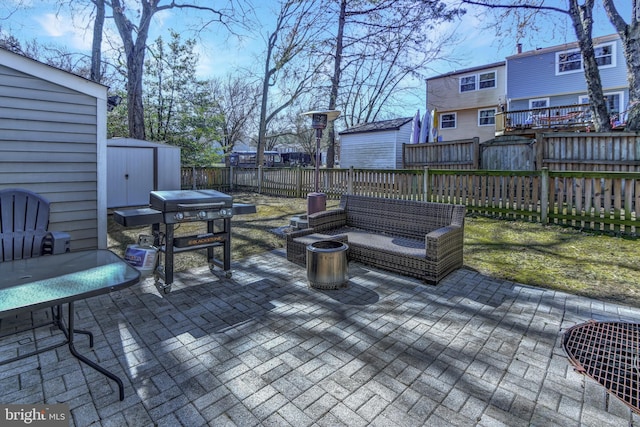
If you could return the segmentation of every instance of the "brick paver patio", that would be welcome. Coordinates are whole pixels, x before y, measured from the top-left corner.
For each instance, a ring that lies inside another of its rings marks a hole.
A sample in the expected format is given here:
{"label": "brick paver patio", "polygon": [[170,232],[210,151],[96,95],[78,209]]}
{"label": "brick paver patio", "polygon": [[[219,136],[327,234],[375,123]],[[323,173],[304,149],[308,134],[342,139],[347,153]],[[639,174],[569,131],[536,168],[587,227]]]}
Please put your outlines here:
{"label": "brick paver patio", "polygon": [[[457,270],[436,287],[352,263],[349,288],[336,291],[309,290],[304,270],[286,261],[280,250],[232,262],[233,278],[211,274],[206,267],[178,273],[170,295],[159,294],[151,278],[127,290],[77,303],[77,327],[92,330],[96,337],[95,349],[89,349],[86,338],[79,335],[75,342],[80,351],[118,374],[125,383],[125,400],[119,402],[115,383],[71,357],[66,347],[2,367],[0,377],[1,403],[68,403],[75,426],[198,426],[202,425],[349,426],[465,426],[582,425],[605,426],[640,425],[640,418],[593,381],[573,371],[561,347],[562,330],[587,320],[640,321],[640,310],[490,278],[466,269]],[[33,340],[31,332],[0,339],[0,356],[13,355],[18,344],[28,347]],[[56,330],[38,330],[38,339],[45,343]],[[16,322],[6,318],[1,324],[5,330]]]}

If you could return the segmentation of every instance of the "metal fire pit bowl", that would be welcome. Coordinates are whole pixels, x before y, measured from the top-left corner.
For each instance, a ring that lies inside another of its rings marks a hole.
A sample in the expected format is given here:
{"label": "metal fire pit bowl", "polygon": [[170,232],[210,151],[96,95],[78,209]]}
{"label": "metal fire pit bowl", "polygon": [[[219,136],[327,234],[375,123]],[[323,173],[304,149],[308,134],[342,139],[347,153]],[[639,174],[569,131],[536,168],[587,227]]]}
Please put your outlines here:
{"label": "metal fire pit bowl", "polygon": [[317,289],[339,289],[347,286],[348,278],[348,262],[347,257],[348,245],[341,242],[328,240],[315,242],[307,246],[307,260],[306,264],[307,268],[307,277],[310,287]]}

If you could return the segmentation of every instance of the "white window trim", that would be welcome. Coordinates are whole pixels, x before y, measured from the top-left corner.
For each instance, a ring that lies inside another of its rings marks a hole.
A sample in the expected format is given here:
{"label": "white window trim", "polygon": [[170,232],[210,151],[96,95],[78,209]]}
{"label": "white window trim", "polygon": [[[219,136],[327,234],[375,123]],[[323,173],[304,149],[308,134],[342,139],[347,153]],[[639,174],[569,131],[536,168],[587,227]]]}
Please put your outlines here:
{"label": "white window trim", "polygon": [[[479,76],[477,75],[469,74],[471,75],[467,75],[459,77],[458,81],[458,85],[459,93],[464,93],[476,91],[478,88],[478,80]],[[474,82],[474,89],[463,91],[462,88],[462,80],[469,77],[475,77]]]}
{"label": "white window trim", "polygon": [[[477,119],[477,123],[478,127],[493,126],[495,126],[495,116],[497,112],[497,108],[486,108],[484,109],[479,109],[478,112]],[[481,112],[483,112],[484,111],[493,111],[494,113],[494,122],[489,124],[481,124],[480,122],[481,116]]]}
{"label": "white window trim", "polygon": [[[555,55],[555,64],[554,64],[556,76],[572,74],[573,73],[584,72],[584,61],[582,55],[580,55],[580,68],[575,70],[563,71],[561,72],[559,69],[560,62],[559,61],[560,55],[570,53],[577,52],[581,51],[578,49],[572,49],[564,51],[556,52]],[[598,66],[598,69],[603,69],[616,67],[617,50],[617,46],[616,42],[611,42],[607,43],[604,43],[594,46],[594,50],[601,47],[608,46],[612,46],[612,51],[611,55],[612,59],[611,64]]]}
{"label": "white window trim", "polygon": [[611,52],[611,57],[612,59],[611,64],[603,65],[601,65],[597,68],[601,69],[612,68],[616,66],[616,59],[617,55],[616,48],[617,50],[617,45],[614,41],[609,43],[605,43],[595,46],[594,45],[594,50],[605,46],[610,46],[612,47]]}
{"label": "white window trim", "polygon": [[[619,110],[618,112],[620,113],[624,112],[626,108],[626,104],[624,98],[624,92],[622,91],[618,91],[614,92],[607,92],[602,94],[606,97],[612,95],[618,95],[619,99],[620,105],[618,106]],[[584,104],[589,103],[589,99],[588,95],[580,95],[578,98],[578,103],[580,104]]]}
{"label": "white window trim", "polygon": [[[498,88],[498,74],[497,70],[486,70],[473,74],[469,74],[462,76],[458,77],[458,85],[459,93],[465,93],[477,91],[482,90],[494,90]],[[494,78],[493,80],[495,83],[493,87],[484,88],[480,88],[480,74],[488,74],[490,73],[494,74]],[[461,91],[462,81],[463,78],[471,77],[474,76],[475,78],[474,84],[475,86],[473,90]]]}
{"label": "white window trim", "polygon": [[[441,113],[439,117],[439,119],[438,126],[440,130],[444,130],[457,129],[458,120],[457,119],[457,113],[455,112],[450,112],[446,113]],[[443,128],[442,125],[443,124],[442,117],[444,115],[452,115],[454,116],[455,126],[453,127],[449,127]]]}
{"label": "white window trim", "polygon": [[[529,99],[529,109],[538,108],[548,108],[550,105],[550,98],[537,98],[535,99]],[[546,102],[546,106],[544,107],[532,107],[533,102],[535,102],[536,101],[544,101]]]}

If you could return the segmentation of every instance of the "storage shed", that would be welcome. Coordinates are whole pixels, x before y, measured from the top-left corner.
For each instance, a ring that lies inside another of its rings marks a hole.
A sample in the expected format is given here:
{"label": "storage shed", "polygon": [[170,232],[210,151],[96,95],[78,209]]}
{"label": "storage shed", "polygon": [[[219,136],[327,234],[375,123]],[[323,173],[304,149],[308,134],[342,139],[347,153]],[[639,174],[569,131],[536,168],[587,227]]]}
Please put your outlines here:
{"label": "storage shed", "polygon": [[149,204],[149,192],[156,190],[179,190],[181,186],[181,168],[180,147],[130,138],[115,138],[107,140],[107,208],[138,206],[144,206]]}
{"label": "storage shed", "polygon": [[107,248],[106,173],[106,137],[107,87],[78,76],[0,48],[0,188],[25,188],[40,194],[51,201],[50,230],[70,232],[72,251],[91,248]]}
{"label": "storage shed", "polygon": [[413,117],[408,117],[363,124],[355,126],[339,133],[341,146],[340,161],[340,167],[347,168],[402,169],[402,144],[410,141],[412,122]]}

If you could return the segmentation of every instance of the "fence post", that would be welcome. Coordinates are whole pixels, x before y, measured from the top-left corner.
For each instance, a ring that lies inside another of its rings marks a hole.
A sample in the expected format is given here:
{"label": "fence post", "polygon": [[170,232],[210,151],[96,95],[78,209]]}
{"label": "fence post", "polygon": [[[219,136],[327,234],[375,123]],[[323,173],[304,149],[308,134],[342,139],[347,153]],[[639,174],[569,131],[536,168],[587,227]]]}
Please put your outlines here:
{"label": "fence post", "polygon": [[301,199],[302,195],[302,167],[298,166],[297,168],[296,166],[296,197]]}
{"label": "fence post", "polygon": [[192,166],[192,189],[195,190],[197,189],[196,182],[196,170],[195,166]]}
{"label": "fence post", "polygon": [[541,183],[540,206],[541,213],[540,219],[542,224],[547,224],[548,220],[549,198],[549,170],[546,166],[541,169]]}
{"label": "fence post", "polygon": [[479,137],[475,137],[473,138],[472,147],[472,155],[471,153],[472,159],[471,159],[473,166],[471,167],[475,170],[476,170],[480,168],[480,152]]}
{"label": "fence post", "polygon": [[352,193],[353,195],[353,183],[354,171],[354,167],[350,166],[348,173],[347,180],[347,194],[351,195]]}
{"label": "fence post", "polygon": [[429,169],[426,165],[423,169],[423,201],[429,201],[429,197],[428,184],[429,180],[428,173],[428,169]]}

